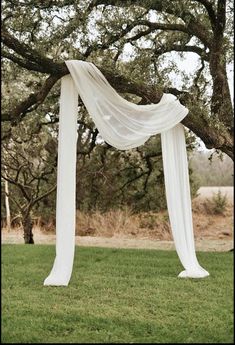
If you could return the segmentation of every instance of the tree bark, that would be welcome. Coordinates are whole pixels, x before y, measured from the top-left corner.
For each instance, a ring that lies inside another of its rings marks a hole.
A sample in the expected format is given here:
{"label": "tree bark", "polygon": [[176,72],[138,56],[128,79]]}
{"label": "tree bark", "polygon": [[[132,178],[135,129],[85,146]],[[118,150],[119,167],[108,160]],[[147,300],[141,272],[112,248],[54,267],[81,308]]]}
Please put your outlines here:
{"label": "tree bark", "polygon": [[32,219],[30,215],[31,214],[25,214],[27,215],[22,215],[22,222],[24,234],[24,240],[25,244],[34,244],[33,235],[32,228],[33,230],[33,224]]}

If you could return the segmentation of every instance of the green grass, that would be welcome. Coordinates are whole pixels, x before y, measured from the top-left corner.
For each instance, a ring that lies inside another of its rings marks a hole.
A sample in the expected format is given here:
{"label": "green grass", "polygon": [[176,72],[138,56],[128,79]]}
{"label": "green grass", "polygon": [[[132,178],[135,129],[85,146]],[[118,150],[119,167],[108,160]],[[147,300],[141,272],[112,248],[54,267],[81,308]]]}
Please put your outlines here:
{"label": "green grass", "polygon": [[113,249],[77,247],[72,278],[68,287],[43,287],[43,281],[51,269],[54,258],[54,246],[36,245],[2,245],[2,343],[139,343],[233,343],[233,253],[198,253],[199,262],[211,273],[210,277],[203,279],[181,279],[176,276],[182,269],[176,253],[171,251]]}

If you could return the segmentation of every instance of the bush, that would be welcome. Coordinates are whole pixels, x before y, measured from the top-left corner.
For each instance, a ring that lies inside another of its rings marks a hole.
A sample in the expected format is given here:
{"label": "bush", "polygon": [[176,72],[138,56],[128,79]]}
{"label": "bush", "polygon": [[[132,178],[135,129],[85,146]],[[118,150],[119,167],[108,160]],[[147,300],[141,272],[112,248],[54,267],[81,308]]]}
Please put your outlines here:
{"label": "bush", "polygon": [[193,200],[193,212],[199,214],[218,215],[218,214],[223,215],[229,205],[229,203],[227,194],[221,194],[223,193],[219,190],[218,192],[213,194],[214,195],[210,198],[206,198],[202,200]]}
{"label": "bush", "polygon": [[220,190],[215,194],[214,195],[212,199],[213,206],[213,210],[215,214],[223,214],[225,211],[228,205],[228,199],[226,194],[224,195],[223,196]]}

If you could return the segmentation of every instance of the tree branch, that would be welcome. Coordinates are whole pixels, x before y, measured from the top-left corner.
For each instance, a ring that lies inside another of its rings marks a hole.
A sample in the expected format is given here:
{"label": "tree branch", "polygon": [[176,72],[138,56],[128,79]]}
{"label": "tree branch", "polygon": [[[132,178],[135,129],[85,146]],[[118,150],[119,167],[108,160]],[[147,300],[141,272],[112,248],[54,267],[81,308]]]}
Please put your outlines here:
{"label": "tree branch", "polygon": [[216,23],[215,38],[217,35],[222,36],[225,28],[226,20],[226,0],[219,0],[217,6],[217,19]]}
{"label": "tree branch", "polygon": [[[20,211],[21,213],[23,211],[23,207],[18,203],[16,199],[14,199],[8,192],[7,194],[4,190],[4,194],[7,195],[10,200],[13,201]],[[13,221],[13,219],[17,218],[15,217],[11,220],[11,224]]]}
{"label": "tree branch", "polygon": [[147,20],[139,20],[138,23],[138,25],[142,25],[147,26],[152,30],[164,30],[169,31],[167,30],[174,31],[178,31],[186,33],[189,33],[189,30],[186,25],[174,23],[174,24],[163,23],[159,23],[151,22]]}
{"label": "tree branch", "polygon": [[30,112],[30,107],[34,106],[33,110],[35,110],[44,100],[48,94],[51,89],[60,77],[60,76],[56,75],[58,76],[52,76],[48,77],[41,89],[36,92],[29,95],[25,100],[20,103],[14,108],[10,110],[6,113],[4,113],[3,112],[1,121],[11,121],[14,125],[20,122],[27,113]]}
{"label": "tree branch", "polygon": [[50,59],[41,55],[41,54],[27,45],[21,42],[14,37],[8,32],[4,26],[3,26],[1,30],[2,40],[3,44],[5,44],[8,48],[12,49],[18,54],[25,58],[26,60],[31,62],[31,67],[33,62],[37,67],[37,71],[43,67],[43,73],[53,74],[55,75],[60,74],[64,72],[64,68],[62,64],[56,64]]}
{"label": "tree branch", "polygon": [[45,73],[44,67],[31,62],[29,60],[25,61],[22,59],[14,55],[9,53],[9,52],[2,50],[2,57],[12,61],[13,62],[24,68],[28,70],[35,71],[43,73]]}
{"label": "tree branch", "polygon": [[2,178],[10,183],[11,183],[17,186],[21,191],[26,200],[29,201],[31,200],[27,193],[26,192],[23,185],[21,183],[17,182],[10,178],[2,174],[1,173]]}
{"label": "tree branch", "polygon": [[173,44],[168,47],[169,46],[163,46],[158,48],[154,50],[154,52],[157,56],[169,52],[173,51],[182,52],[192,52],[197,54],[204,60],[208,62],[209,60],[209,54],[207,54],[205,50],[197,46],[187,45]]}
{"label": "tree branch", "polygon": [[[144,1],[140,0],[126,1],[124,2],[120,0],[96,0],[92,2],[97,6],[102,4],[105,5],[110,5],[122,7],[138,6],[143,7],[150,10],[150,9],[158,11],[163,13],[167,13],[182,19],[185,23],[186,28],[188,33],[189,32],[198,38],[208,47],[210,47],[211,34],[207,29],[202,23],[195,19],[191,12],[187,10],[182,10],[179,5],[178,7],[176,2],[180,3],[181,1],[170,2],[159,0],[154,0]],[[176,6],[173,5],[176,3]],[[185,30],[184,28],[181,29]]]}
{"label": "tree branch", "polygon": [[206,0],[194,0],[194,1],[199,3],[203,5],[205,8],[209,16],[209,17],[213,31],[214,31],[216,24],[216,14],[214,10],[213,5],[210,1]]}
{"label": "tree branch", "polygon": [[54,185],[53,187],[43,194],[32,201],[31,206],[32,206],[37,203],[44,198],[50,194],[54,191],[55,191],[57,185]]}

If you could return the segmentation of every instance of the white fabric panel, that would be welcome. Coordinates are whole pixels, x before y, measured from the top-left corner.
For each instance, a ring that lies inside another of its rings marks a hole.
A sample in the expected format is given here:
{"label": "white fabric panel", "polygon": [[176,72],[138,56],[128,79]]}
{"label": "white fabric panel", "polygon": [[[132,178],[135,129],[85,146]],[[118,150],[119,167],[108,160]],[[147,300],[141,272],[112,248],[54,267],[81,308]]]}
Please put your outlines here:
{"label": "white fabric panel", "polygon": [[179,124],[169,130],[161,133],[161,137],[163,161],[165,184],[167,203],[173,238],[178,255],[185,270],[179,274],[179,277],[184,277],[199,278],[208,276],[210,274],[200,266],[196,258],[194,242],[192,217],[190,188],[188,170],[188,165],[184,129],[182,124]]}
{"label": "white fabric panel", "polygon": [[75,218],[76,212],[75,208],[76,174],[76,160],[77,126],[77,118],[78,94],[73,81],[70,75],[67,75],[62,78],[61,85],[60,113],[59,130],[58,157],[57,184],[56,217],[56,256],[52,270],[50,274],[44,281],[44,285],[68,285],[71,276],[73,264],[75,244]]}
{"label": "white fabric panel", "polygon": [[158,104],[144,105],[137,105],[123,99],[111,86],[100,71],[91,63],[75,60],[71,60],[66,62],[71,75],[62,78],[61,87],[58,159],[57,192],[56,227],[56,258],[51,272],[44,282],[44,285],[68,285],[71,276],[74,256],[75,230],[75,176],[76,172],[77,104],[78,93],[104,140],[111,145],[122,150],[133,148],[144,144],[151,135],[161,133],[166,190],[167,200],[171,225],[177,252],[181,262],[185,269],[179,276],[184,277],[200,278],[210,275],[198,263],[195,252],[193,234],[189,180],[188,175],[188,167],[183,126],[179,123],[187,115],[188,111],[172,94],[163,94],[162,98]]}

